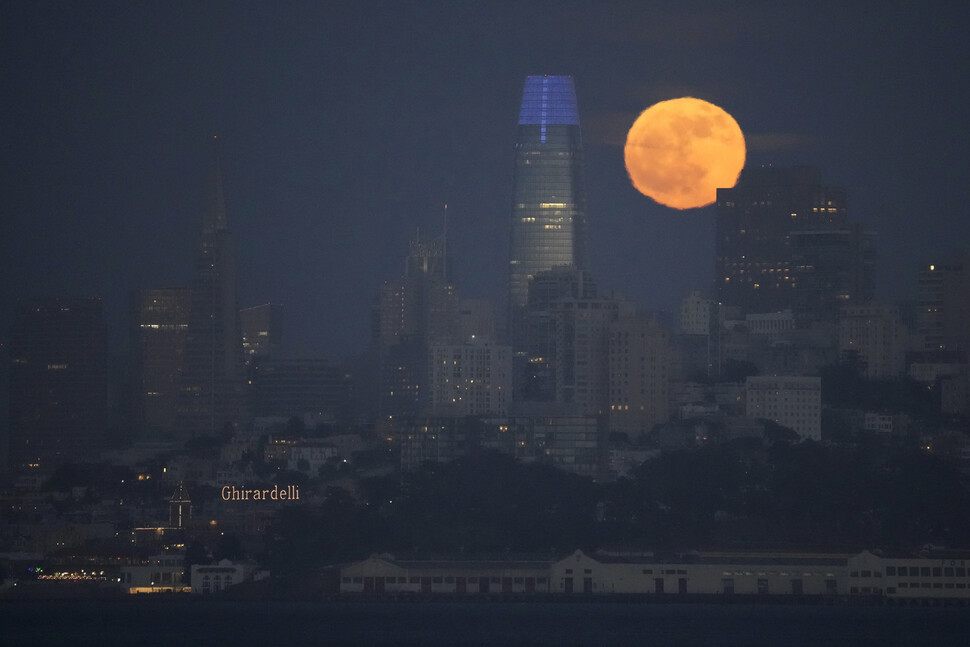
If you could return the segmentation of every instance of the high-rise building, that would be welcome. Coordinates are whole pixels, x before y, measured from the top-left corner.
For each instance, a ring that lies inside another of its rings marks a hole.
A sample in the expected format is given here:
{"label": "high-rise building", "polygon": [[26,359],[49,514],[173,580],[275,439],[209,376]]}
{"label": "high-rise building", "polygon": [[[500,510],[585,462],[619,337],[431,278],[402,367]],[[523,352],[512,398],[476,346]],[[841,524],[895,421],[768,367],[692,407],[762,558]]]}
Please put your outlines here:
{"label": "high-rise building", "polygon": [[260,305],[242,309],[239,313],[241,327],[243,351],[247,363],[258,357],[268,357],[277,354],[281,346],[282,336],[282,329],[283,307],[279,304],[266,303]]}
{"label": "high-rise building", "polygon": [[626,433],[632,437],[638,437],[648,433],[658,424],[666,423],[669,418],[668,395],[672,358],[672,351],[669,333],[656,318],[637,314],[623,316],[609,327],[609,418],[611,431]]}
{"label": "high-rise building", "polygon": [[180,380],[174,435],[178,438],[213,435],[230,426],[236,429],[250,420],[247,397],[247,378],[245,370],[236,292],[236,245],[228,223],[218,150],[214,145],[213,163],[208,189],[208,200],[203,214],[194,281],[191,288],[188,324]]}
{"label": "high-rise building", "polygon": [[681,303],[680,324],[680,333],[687,335],[709,335],[712,327],[713,304],[711,298],[699,290],[691,290]]}
{"label": "high-rise building", "polygon": [[563,266],[585,269],[587,265],[587,206],[583,152],[579,116],[573,80],[567,76],[528,76],[525,81],[516,138],[510,233],[509,284],[509,336],[517,352],[523,339],[520,327],[522,310],[528,302],[530,280],[540,272]]}
{"label": "high-rise building", "polygon": [[51,299],[20,302],[10,330],[10,461],[14,472],[33,467],[47,468],[70,462],[95,458],[102,449],[107,421],[107,342],[101,299]]}
{"label": "high-rise building", "polygon": [[599,296],[595,282],[584,272],[567,266],[538,272],[530,284],[529,300],[521,315],[523,344],[515,359],[514,380],[517,400],[576,404],[584,415],[600,415],[607,409],[609,384],[608,361],[608,331],[610,326],[628,306],[626,302],[610,297]]}
{"label": "high-rise building", "polygon": [[845,306],[840,313],[839,326],[839,342],[840,358],[844,362],[857,364],[865,376],[871,379],[889,379],[898,377],[904,372],[907,335],[897,308],[874,303],[862,305]]}
{"label": "high-rise building", "polygon": [[847,224],[845,190],[822,185],[819,169],[807,167],[779,168],[745,168],[735,188],[718,189],[715,272],[715,301],[724,306],[738,306],[746,312],[773,312],[792,307],[800,315],[827,318],[834,322],[840,307],[848,303],[864,302],[872,296],[872,235]]}
{"label": "high-rise building", "polygon": [[448,280],[448,261],[445,235],[438,238],[411,241],[403,275],[399,280],[385,283],[380,293],[374,330],[379,351],[381,389],[380,404],[381,414],[387,416],[417,416],[428,403],[428,353],[431,345],[460,343],[462,316],[456,288]]}
{"label": "high-rise building", "polygon": [[496,344],[490,340],[477,338],[461,344],[433,344],[429,350],[429,369],[428,383],[430,416],[460,416],[505,415],[511,402],[512,388],[512,360],[510,347]]}
{"label": "high-rise building", "polygon": [[350,416],[353,405],[353,380],[341,366],[324,359],[289,359],[269,357],[256,357],[253,364],[252,381],[254,408],[255,415],[263,417],[305,417],[310,414],[322,421],[346,421]]}
{"label": "high-rise building", "polygon": [[137,435],[146,440],[160,440],[169,435],[175,422],[179,388],[179,371],[181,367],[188,327],[190,291],[186,288],[164,288],[138,291],[132,295],[130,316],[131,362],[131,395],[133,419]]}
{"label": "high-rise building", "polygon": [[862,305],[874,298],[875,235],[871,232],[864,231],[859,224],[847,224],[841,227],[804,230],[790,232],[789,241],[791,246],[793,287],[791,308],[798,320],[833,321],[838,319],[840,309],[845,306]]}
{"label": "high-rise building", "polygon": [[918,288],[917,332],[922,337],[924,350],[970,351],[970,253],[962,252],[943,262],[924,265],[919,271]]}

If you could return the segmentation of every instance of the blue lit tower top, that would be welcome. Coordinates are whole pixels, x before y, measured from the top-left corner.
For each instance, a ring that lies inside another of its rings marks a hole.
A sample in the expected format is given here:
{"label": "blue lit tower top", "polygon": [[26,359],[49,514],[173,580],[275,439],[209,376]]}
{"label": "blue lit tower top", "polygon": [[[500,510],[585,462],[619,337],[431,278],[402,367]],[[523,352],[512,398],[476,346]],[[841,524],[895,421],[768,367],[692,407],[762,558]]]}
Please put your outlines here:
{"label": "blue lit tower top", "polygon": [[580,125],[573,80],[567,76],[531,76],[526,78],[519,118],[518,125],[538,125],[543,128],[549,125]]}
{"label": "blue lit tower top", "polygon": [[573,79],[567,76],[528,76],[525,81],[517,131],[510,230],[509,301],[510,336],[515,346],[521,309],[527,304],[530,281],[537,273],[557,267],[587,268],[587,210],[584,165],[579,117]]}

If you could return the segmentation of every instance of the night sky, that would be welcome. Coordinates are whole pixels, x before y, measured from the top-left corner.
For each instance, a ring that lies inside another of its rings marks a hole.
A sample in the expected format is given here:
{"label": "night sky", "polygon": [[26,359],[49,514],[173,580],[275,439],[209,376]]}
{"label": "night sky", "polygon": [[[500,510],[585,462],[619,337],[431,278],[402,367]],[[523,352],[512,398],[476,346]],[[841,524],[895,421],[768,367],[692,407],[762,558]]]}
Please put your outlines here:
{"label": "night sky", "polygon": [[400,276],[409,237],[439,234],[446,202],[456,282],[464,296],[504,299],[515,126],[523,80],[527,74],[572,74],[579,97],[588,172],[591,269],[602,289],[617,289],[649,310],[673,310],[689,288],[709,288],[713,270],[714,207],[681,212],[659,206],[630,187],[623,165],[624,135],[638,113],[656,101],[690,95],[713,102],[734,115],[748,139],[748,164],[816,164],[827,182],[848,189],[849,217],[878,232],[878,295],[889,301],[914,295],[917,266],[970,242],[970,127],[969,9],[956,3],[832,2],[579,2],[6,2],[0,10],[0,65],[3,69],[0,340],[5,341],[16,299],[37,296],[102,296],[115,350],[125,348],[127,295],[134,288],[186,286],[191,282],[212,135],[220,137],[230,225],[240,244],[240,305],[283,302],[288,350],[335,359],[367,344],[370,308],[382,282]]}

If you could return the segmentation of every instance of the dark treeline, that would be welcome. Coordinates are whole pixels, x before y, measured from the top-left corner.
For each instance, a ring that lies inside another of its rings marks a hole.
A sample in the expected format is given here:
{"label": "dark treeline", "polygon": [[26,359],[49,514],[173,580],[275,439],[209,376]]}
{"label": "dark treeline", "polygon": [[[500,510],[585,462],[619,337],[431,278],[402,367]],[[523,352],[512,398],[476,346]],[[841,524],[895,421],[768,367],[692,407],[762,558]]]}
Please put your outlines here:
{"label": "dark treeline", "polygon": [[915,548],[927,543],[963,548],[970,533],[970,494],[955,467],[928,452],[874,443],[839,446],[814,443],[766,443],[758,439],[744,439],[695,449],[668,452],[639,466],[630,477],[609,483],[598,483],[539,464],[522,464],[505,455],[485,452],[443,464],[430,464],[402,476],[363,479],[356,497],[338,488],[329,489],[322,505],[285,508],[268,536],[267,556],[270,568],[281,573],[303,573],[308,568],[360,559],[372,553],[443,555],[563,554],[574,549],[614,548],[663,550],[746,549],[853,550],[868,548]]}

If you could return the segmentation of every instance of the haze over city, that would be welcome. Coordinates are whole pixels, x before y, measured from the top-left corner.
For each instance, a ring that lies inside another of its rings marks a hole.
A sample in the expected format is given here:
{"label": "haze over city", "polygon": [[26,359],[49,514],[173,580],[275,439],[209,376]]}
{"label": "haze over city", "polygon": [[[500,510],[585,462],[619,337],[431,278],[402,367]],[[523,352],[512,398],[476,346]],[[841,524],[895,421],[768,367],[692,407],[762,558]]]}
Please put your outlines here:
{"label": "haze over city", "polygon": [[738,120],[748,142],[748,165],[816,165],[825,183],[846,188],[850,218],[877,233],[879,297],[912,297],[918,265],[968,240],[967,198],[966,59],[962,40],[968,10],[946,4],[886,6],[878,3],[744,3],[735,7],[697,1],[650,9],[637,4],[565,2],[551,16],[542,3],[356,3],[348,5],[236,3],[164,5],[15,3],[3,9],[3,53],[10,101],[5,102],[3,281],[0,328],[6,332],[16,299],[39,296],[102,296],[114,349],[125,347],[128,293],[135,288],[190,284],[212,135],[221,136],[229,221],[240,246],[238,283],[242,307],[270,301],[286,306],[284,343],[295,351],[337,358],[367,345],[369,312],[381,284],[399,275],[408,240],[418,230],[437,235],[447,202],[455,282],[466,296],[502,302],[506,281],[512,149],[522,77],[537,73],[570,74],[575,80],[583,124],[589,199],[590,266],[602,288],[617,289],[649,310],[675,310],[689,288],[709,289],[713,276],[713,207],[676,213],[635,192],[623,169],[622,142],[637,113],[659,100],[694,95],[723,107]]}
{"label": "haze over city", "polygon": [[99,641],[294,644],[640,644],[648,635],[659,644],[963,644],[970,627],[970,324],[969,8],[953,3],[876,3],[547,1],[294,3],[216,0],[209,2],[6,3],[0,11],[0,58],[5,81],[0,283],[0,594],[14,643],[62,644],[66,635]]}

